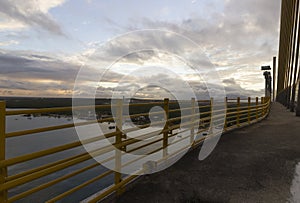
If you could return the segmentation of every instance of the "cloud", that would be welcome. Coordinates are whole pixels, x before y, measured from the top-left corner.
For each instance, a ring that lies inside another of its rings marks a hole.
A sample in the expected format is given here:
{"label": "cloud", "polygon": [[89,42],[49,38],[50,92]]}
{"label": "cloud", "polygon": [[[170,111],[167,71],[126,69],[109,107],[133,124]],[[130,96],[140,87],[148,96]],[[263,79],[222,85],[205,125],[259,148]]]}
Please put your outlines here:
{"label": "cloud", "polygon": [[57,22],[52,18],[48,12],[52,8],[58,6],[64,3],[65,0],[44,1],[42,0],[29,0],[20,2],[16,0],[9,0],[5,1],[0,1],[0,13],[4,20],[0,24],[0,29],[17,29],[24,28],[27,26],[37,27],[41,29],[57,35],[63,35],[63,31]]}
{"label": "cloud", "polygon": [[0,72],[2,76],[14,76],[14,74],[18,74],[18,77],[22,78],[41,79],[49,79],[56,80],[54,79],[60,80],[68,78],[72,78],[73,80],[80,66],[73,64],[67,63],[59,59],[53,57],[47,56],[43,56],[36,54],[32,54],[29,52],[25,53],[19,52],[5,52],[0,54]]}
{"label": "cloud", "polygon": [[[152,18],[143,18],[133,19],[128,26],[105,17],[105,21],[120,32],[126,32],[138,29],[159,29],[173,31],[189,38],[198,43],[200,47],[209,58],[219,72],[222,81],[228,94],[235,95],[261,95],[262,91],[259,85],[263,86],[263,78],[257,67],[272,60],[272,56],[277,54],[278,46],[278,32],[280,0],[246,0],[242,1],[232,0],[223,1],[221,11],[212,11],[205,16],[190,14],[184,19],[177,21],[169,21]],[[193,63],[205,68],[211,66],[207,61],[193,54],[193,46],[181,46],[184,42],[174,34],[161,34],[164,32],[153,32],[153,34],[141,34],[129,36],[105,43],[97,53],[88,59],[100,66],[112,62],[120,56],[125,56],[115,64],[119,71],[110,70],[105,76],[102,82],[111,84],[111,88],[104,84],[98,87],[97,94],[107,96],[111,95],[114,90],[113,88],[124,75],[132,66],[155,65],[167,61],[171,68],[175,64],[158,51],[151,51],[151,49],[167,49],[178,55],[184,55]],[[0,70],[3,89],[20,93],[24,88],[33,91],[47,89],[51,90],[51,94],[58,93],[69,94],[81,64],[63,59],[44,53],[2,52],[0,56]],[[0,30],[2,26],[8,29],[20,29],[31,26],[59,35],[63,34],[62,29],[49,14],[49,9],[63,4],[64,0],[48,1],[27,1],[21,4],[11,0],[0,2],[0,15],[5,17],[5,21],[0,23]],[[179,82],[176,78],[158,74],[145,77],[138,77],[138,75],[128,78],[125,85],[119,89],[125,92],[143,83],[143,80],[149,81],[153,77],[161,78],[163,83],[171,86]],[[195,93],[200,97],[207,94],[207,90],[203,84],[192,81]],[[152,97],[151,92],[156,94],[162,98],[164,94],[162,90],[155,92],[150,88],[139,91],[139,96]],[[82,95],[90,88],[89,75],[95,73],[91,65],[89,73],[85,76],[87,83],[83,84]],[[79,53],[78,61],[83,62],[87,57]],[[140,47],[140,52],[131,53],[130,50],[135,50]],[[179,87],[178,92],[183,93],[185,89]],[[2,42],[2,46],[12,42]],[[186,78],[189,74],[193,78],[191,73],[186,73]],[[215,85],[214,90],[220,88]],[[76,58],[74,55],[68,58]],[[12,78],[11,82],[7,78]],[[97,47],[98,42],[93,49]]]}
{"label": "cloud", "polygon": [[240,84],[233,78],[228,78],[230,79],[225,79],[224,78],[223,83],[225,86],[226,95],[230,98],[239,97],[251,97],[256,96],[258,97],[263,96],[264,92],[264,90],[263,89],[253,90],[246,89],[242,88]]}
{"label": "cloud", "polygon": [[[271,1],[269,0],[247,0],[243,1],[235,0],[225,1],[221,12],[211,11],[207,16],[203,17],[196,14],[190,14],[189,17],[180,21],[169,21],[145,18],[134,19],[131,24],[127,26],[127,31],[139,29],[160,29],[173,31],[189,38],[198,43],[206,55],[217,68],[220,72],[221,79],[243,77],[236,81],[244,88],[249,89],[257,89],[259,85],[263,86],[263,81],[260,73],[257,68],[264,64],[271,63],[272,57],[278,53],[278,47],[280,4],[280,0]],[[181,50],[180,42],[171,36],[163,40],[159,41],[154,36],[147,39],[137,39],[134,43],[143,43],[143,40],[150,40],[155,47],[158,41],[165,46],[177,51],[177,53],[184,53],[188,50]],[[196,56],[190,59],[195,63],[205,66]],[[124,44],[128,47],[135,44],[128,42]]]}
{"label": "cloud", "polygon": [[231,79],[227,79],[223,80],[223,84],[228,85],[236,85],[236,82],[234,78],[229,78]]}
{"label": "cloud", "polygon": [[[208,49],[210,55],[214,55],[216,52],[221,53],[229,50],[230,53],[234,53],[239,51],[258,52],[263,48],[269,48],[273,53],[277,51],[278,41],[278,31],[280,8],[280,1],[278,0],[273,1],[265,0],[247,0],[243,1],[234,0],[230,1],[226,1],[224,7],[223,12],[211,12],[211,16],[207,18],[201,17],[197,15],[191,15],[186,19],[181,20],[181,22],[172,22],[156,20],[146,18],[142,19],[136,19],[134,22],[136,29],[143,28],[169,29],[189,37],[201,45],[204,49]],[[129,29],[134,26],[128,26]],[[264,55],[267,52],[263,51]]]}
{"label": "cloud", "polygon": [[72,91],[77,72],[80,67],[78,64],[73,64],[48,55],[42,55],[42,53],[36,53],[27,51],[25,54],[24,52],[6,51],[0,50],[0,89],[3,94],[13,94],[23,96],[45,96],[46,92],[52,91],[51,95],[59,96],[59,93],[66,91]]}
{"label": "cloud", "polygon": [[[27,51],[8,51],[0,50],[0,92],[4,95],[12,94],[22,96],[72,96],[72,94],[78,71],[82,67],[81,64],[69,60],[65,60],[66,57],[58,57],[47,53]],[[99,72],[93,68],[85,66],[86,72],[83,76],[84,82],[82,85],[82,89],[87,92],[89,91],[94,84],[90,84],[90,78]],[[105,77],[100,81],[104,83],[107,82],[113,83],[123,76],[117,72],[107,71]],[[105,88],[106,90],[110,90],[110,88]]]}
{"label": "cloud", "polygon": [[0,42],[0,46],[6,46],[15,45],[19,44],[19,42],[14,40],[8,40],[10,41],[6,41]]}
{"label": "cloud", "polygon": [[[0,50],[0,94],[5,95],[34,96],[50,96],[54,97],[61,96],[68,97],[72,96],[75,81],[78,71],[81,67],[80,65],[72,62],[59,59],[57,57],[37,52],[6,52]],[[127,76],[121,74],[110,70],[105,73],[97,87],[96,96],[101,97],[109,98],[113,95],[127,96],[131,91],[136,91],[133,97],[140,98],[159,99],[168,97],[172,97],[172,94],[179,95],[188,99],[189,95],[184,84],[188,82],[197,99],[209,99],[209,91],[219,91],[224,87],[213,83],[206,84],[203,80],[193,79],[187,81],[183,78],[179,78],[162,70],[161,74],[150,67],[148,71],[141,71],[145,74],[134,74]],[[243,96],[253,95],[260,96],[262,92],[243,89],[233,78],[230,78],[222,80],[228,95]],[[84,76],[85,80],[80,89],[82,91],[76,95],[84,97],[90,95],[91,87],[94,87],[94,83],[90,84],[89,77],[98,73],[92,68],[84,67],[88,69],[87,74]],[[168,87],[168,89],[173,91],[171,93],[160,87]],[[155,81],[158,86],[147,86]],[[208,91],[207,85],[211,88]]]}

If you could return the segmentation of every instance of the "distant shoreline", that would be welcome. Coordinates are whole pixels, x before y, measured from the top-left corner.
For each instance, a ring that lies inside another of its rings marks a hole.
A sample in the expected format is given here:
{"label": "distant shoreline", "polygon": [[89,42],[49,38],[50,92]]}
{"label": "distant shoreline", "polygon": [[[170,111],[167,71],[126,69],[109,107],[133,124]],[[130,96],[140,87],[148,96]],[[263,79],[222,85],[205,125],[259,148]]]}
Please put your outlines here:
{"label": "distant shoreline", "polygon": [[[72,98],[62,98],[56,97],[58,98],[52,97],[6,97],[0,96],[0,101],[2,100],[6,101],[6,107],[8,108],[12,108],[16,109],[17,108],[31,108],[33,109],[42,108],[63,107],[67,107],[72,106]],[[106,105],[111,103],[111,99],[109,98],[96,98],[95,100],[95,104],[98,105]],[[150,102],[163,101],[161,100],[137,99],[136,99],[134,98],[130,100],[133,102]],[[85,105],[85,101],[92,98],[79,98],[78,101],[82,100],[82,104]]]}

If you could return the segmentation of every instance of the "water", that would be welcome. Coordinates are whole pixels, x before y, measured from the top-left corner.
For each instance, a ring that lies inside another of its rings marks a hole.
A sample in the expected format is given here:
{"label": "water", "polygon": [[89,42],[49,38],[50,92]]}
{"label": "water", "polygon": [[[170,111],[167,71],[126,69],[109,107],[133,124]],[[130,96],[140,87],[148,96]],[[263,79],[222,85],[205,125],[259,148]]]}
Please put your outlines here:
{"label": "water", "polygon": [[[60,130],[39,133],[21,136],[20,137],[8,138],[6,142],[6,158],[11,158],[31,153],[74,142],[79,141],[79,140],[74,127]],[[19,200],[19,202],[42,202],[84,182],[108,170],[102,166],[98,166],[88,171],[73,177],[48,188],[35,193],[24,199]],[[6,122],[6,131],[11,132],[57,125],[72,123],[72,119],[64,117],[58,118],[41,116],[43,117],[32,117],[30,118],[18,115],[16,116],[8,116]],[[86,152],[83,147],[78,147],[73,149],[29,161],[8,167],[8,174],[13,175],[49,163]],[[9,190],[9,196],[13,196],[21,192],[23,192],[33,187],[57,178],[76,170],[95,163],[95,160],[91,159],[81,163],[33,181]],[[76,192],[61,201],[62,202],[77,202],[97,192],[113,183],[113,176],[109,176],[88,186],[78,192]]]}

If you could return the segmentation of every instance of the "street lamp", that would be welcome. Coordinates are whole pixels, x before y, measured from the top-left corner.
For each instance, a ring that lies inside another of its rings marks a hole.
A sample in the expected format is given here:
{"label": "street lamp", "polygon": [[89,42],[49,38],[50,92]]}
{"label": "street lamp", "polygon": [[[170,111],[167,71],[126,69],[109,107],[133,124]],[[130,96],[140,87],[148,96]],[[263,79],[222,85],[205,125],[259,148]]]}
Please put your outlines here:
{"label": "street lamp", "polygon": [[271,86],[272,82],[271,71],[270,73],[271,67],[269,66],[263,66],[262,65],[261,70],[265,72],[263,74],[265,78],[265,97],[271,97],[272,88]]}

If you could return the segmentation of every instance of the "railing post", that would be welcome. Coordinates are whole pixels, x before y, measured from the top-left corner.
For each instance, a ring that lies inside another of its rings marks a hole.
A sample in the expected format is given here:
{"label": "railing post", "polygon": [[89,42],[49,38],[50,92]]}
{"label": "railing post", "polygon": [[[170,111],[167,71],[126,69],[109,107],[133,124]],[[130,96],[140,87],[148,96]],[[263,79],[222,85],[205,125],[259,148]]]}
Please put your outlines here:
{"label": "railing post", "polygon": [[191,116],[192,114],[191,121],[191,129],[190,134],[191,132],[190,141],[191,145],[193,145],[194,141],[194,134],[195,134],[194,130],[195,114],[196,113],[195,110],[195,98],[192,98],[191,101]]}
{"label": "railing post", "polygon": [[[118,99],[116,103],[117,104],[116,109],[116,132],[117,132],[115,140],[115,144],[117,145],[122,143],[122,130],[123,116],[122,118],[123,112],[123,101],[122,99]],[[114,181],[115,185],[120,183],[122,180],[122,174],[120,173],[121,169],[122,161],[122,147],[117,147],[117,149],[115,151],[115,168]],[[119,195],[123,192],[121,187],[116,190],[116,194]]]}
{"label": "railing post", "polygon": [[256,121],[258,121],[258,111],[259,99],[260,98],[256,97]]}
{"label": "railing post", "polygon": [[267,109],[266,105],[267,101],[267,97],[264,97],[263,100],[263,106],[264,104],[263,109],[263,116],[265,116],[267,112]]}
{"label": "railing post", "polygon": [[210,121],[209,134],[210,136],[213,132],[212,126],[213,124],[213,112],[214,98],[211,98],[210,101]]}
{"label": "railing post", "polygon": [[271,105],[271,97],[268,97],[266,101],[266,103],[269,103],[269,105],[267,105],[266,110],[266,114],[269,114]]}
{"label": "railing post", "polygon": [[267,114],[268,110],[268,106],[266,105],[268,102],[268,97],[265,97],[264,100],[264,106],[265,104],[264,109],[264,116]]}
{"label": "railing post", "polygon": [[252,123],[251,122],[251,113],[250,115],[251,109],[251,97],[248,97],[248,124]]}
{"label": "railing post", "polygon": [[[5,143],[6,125],[6,105],[5,101],[0,101],[0,161],[6,160],[5,159],[6,146]],[[0,168],[1,172],[0,177],[0,184],[4,184],[5,183],[5,179],[7,176],[7,166]],[[6,202],[7,200],[7,190],[4,190],[0,192],[0,202]]]}
{"label": "railing post", "polygon": [[228,111],[227,113],[228,105],[228,97],[225,97],[225,109],[226,107],[225,112],[225,118],[224,131],[227,131],[228,124],[227,121],[227,115]]}
{"label": "railing post", "polygon": [[237,100],[237,120],[236,123],[237,121],[237,126],[240,127],[240,97],[238,97]]}
{"label": "railing post", "polygon": [[273,58],[273,96],[272,94],[273,98],[273,102],[275,102],[275,100],[276,96],[275,98],[276,90],[275,92],[276,86],[275,88],[276,82],[276,70],[277,66],[276,68],[277,63],[276,59],[277,59],[275,55]]}
{"label": "railing post", "polygon": [[265,116],[264,115],[264,110],[263,106],[264,102],[264,97],[261,97],[261,106],[262,104],[261,111],[261,117]]}
{"label": "railing post", "polygon": [[163,136],[163,158],[167,156],[168,154],[167,148],[168,146],[168,136],[169,130],[168,132],[169,126],[169,99],[167,98],[164,99],[164,103],[165,119],[165,124]]}

